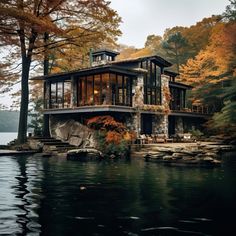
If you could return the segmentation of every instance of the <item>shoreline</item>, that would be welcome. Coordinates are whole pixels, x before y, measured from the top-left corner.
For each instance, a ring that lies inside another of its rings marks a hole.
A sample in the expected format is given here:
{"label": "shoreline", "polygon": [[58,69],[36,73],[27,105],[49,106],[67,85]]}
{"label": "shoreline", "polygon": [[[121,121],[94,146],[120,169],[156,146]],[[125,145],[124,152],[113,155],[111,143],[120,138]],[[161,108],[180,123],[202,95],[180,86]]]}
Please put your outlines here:
{"label": "shoreline", "polygon": [[148,162],[152,162],[161,163],[166,165],[181,166],[197,166],[195,167],[203,166],[210,167],[221,166],[221,154],[225,152],[232,151],[236,151],[236,146],[228,144],[228,145],[217,142],[192,142],[190,143],[173,143],[151,144],[145,144],[141,146],[139,145],[133,145],[131,151],[131,155],[140,158],[144,158]]}

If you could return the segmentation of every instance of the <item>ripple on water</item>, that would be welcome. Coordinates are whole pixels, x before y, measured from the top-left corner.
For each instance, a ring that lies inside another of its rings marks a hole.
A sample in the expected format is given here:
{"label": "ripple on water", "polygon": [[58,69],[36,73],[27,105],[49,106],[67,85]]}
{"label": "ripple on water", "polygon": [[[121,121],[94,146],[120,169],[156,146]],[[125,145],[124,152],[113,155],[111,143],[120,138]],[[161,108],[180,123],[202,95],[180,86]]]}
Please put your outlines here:
{"label": "ripple on water", "polygon": [[[130,163],[118,162],[90,162],[84,163],[70,162],[56,158],[47,159],[31,156],[27,157],[0,157],[0,234],[17,235],[39,235],[42,231],[42,235],[67,235],[113,235],[113,231],[118,235],[204,235],[222,233],[222,228],[229,231],[234,223],[228,212],[235,213],[234,203],[236,198],[235,183],[235,170],[232,165],[223,167],[224,171],[220,169],[179,168],[162,166],[155,163],[146,163],[142,160],[134,160]],[[225,223],[229,227],[222,227]],[[226,233],[220,235],[231,235]]]}

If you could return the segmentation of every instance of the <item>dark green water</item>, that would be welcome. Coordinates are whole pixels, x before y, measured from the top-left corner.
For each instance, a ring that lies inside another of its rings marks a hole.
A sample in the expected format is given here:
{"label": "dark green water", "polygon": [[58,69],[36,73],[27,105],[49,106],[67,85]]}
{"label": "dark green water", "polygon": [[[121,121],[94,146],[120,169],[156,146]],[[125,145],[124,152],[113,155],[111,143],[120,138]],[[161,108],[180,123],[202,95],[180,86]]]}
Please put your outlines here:
{"label": "dark green water", "polygon": [[80,235],[180,235],[236,235],[236,154],[229,155],[224,157],[223,167],[210,169],[200,168],[167,167],[154,163],[146,163],[142,160],[134,159],[128,162],[123,161],[115,162],[90,162],[84,163],[68,161],[53,157],[48,159],[35,156],[21,157],[0,157],[0,235]]}

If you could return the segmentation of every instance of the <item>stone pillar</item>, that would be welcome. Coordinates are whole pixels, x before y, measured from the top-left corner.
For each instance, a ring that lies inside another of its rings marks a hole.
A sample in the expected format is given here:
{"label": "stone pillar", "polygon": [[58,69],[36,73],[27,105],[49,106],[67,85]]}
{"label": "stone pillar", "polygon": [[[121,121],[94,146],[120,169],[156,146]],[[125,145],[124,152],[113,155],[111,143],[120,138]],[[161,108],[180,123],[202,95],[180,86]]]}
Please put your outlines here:
{"label": "stone pillar", "polygon": [[163,115],[157,114],[159,115],[153,115],[152,124],[153,130],[151,131],[155,134],[165,134],[167,138],[168,136],[168,117],[167,115]]}
{"label": "stone pillar", "polygon": [[70,107],[73,108],[73,107],[77,107],[77,85],[76,81],[77,82],[74,77],[75,76],[71,76],[71,103]]}
{"label": "stone pillar", "polygon": [[133,123],[134,129],[136,132],[138,137],[140,135],[141,131],[141,119],[140,106],[141,108],[144,104],[144,77],[147,72],[147,70],[139,68],[136,68],[135,71],[138,72],[137,79],[133,85],[132,90],[133,91],[134,91],[133,99],[132,103],[134,108],[135,106],[136,110],[136,112],[137,113],[133,114]]}
{"label": "stone pillar", "polygon": [[175,133],[178,134],[182,134],[184,132],[183,125],[183,118],[181,117],[177,117],[176,115],[176,118],[175,123],[176,121],[175,126]]}
{"label": "stone pillar", "polygon": [[133,101],[131,102],[133,102],[133,106],[137,108],[141,106],[143,106],[144,102],[144,77],[143,73],[139,73],[141,74],[138,74],[137,79],[133,85],[132,91],[134,91]]}
{"label": "stone pillar", "polygon": [[163,74],[161,76],[161,103],[165,108],[167,110],[169,110],[170,97],[169,82],[169,77]]}
{"label": "stone pillar", "polygon": [[140,133],[141,129],[141,121],[140,114],[138,113],[133,113],[132,115],[126,118],[126,122],[125,124],[127,128],[131,131],[134,131],[137,135],[137,137]]}

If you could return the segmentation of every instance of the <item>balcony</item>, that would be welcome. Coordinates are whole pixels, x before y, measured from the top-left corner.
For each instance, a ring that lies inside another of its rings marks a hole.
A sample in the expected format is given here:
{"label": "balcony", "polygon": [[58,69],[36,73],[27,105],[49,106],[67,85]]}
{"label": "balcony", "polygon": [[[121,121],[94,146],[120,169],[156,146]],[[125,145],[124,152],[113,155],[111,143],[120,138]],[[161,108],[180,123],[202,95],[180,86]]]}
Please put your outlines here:
{"label": "balcony", "polygon": [[205,117],[211,115],[213,112],[209,107],[201,105],[193,105],[189,107],[183,107],[177,106],[172,104],[170,107],[171,113],[173,115],[194,116],[203,117]]}

